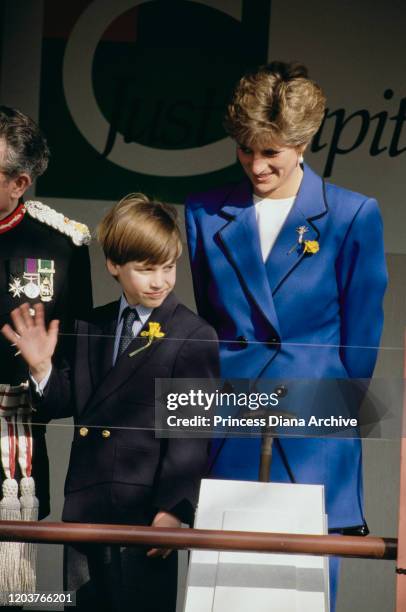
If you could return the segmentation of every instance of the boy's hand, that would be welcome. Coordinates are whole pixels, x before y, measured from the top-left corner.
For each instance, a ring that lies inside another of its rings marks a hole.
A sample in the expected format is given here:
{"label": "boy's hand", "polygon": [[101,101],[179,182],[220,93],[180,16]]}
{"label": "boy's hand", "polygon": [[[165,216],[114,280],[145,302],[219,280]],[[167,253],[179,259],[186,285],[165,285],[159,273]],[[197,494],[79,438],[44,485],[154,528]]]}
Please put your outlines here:
{"label": "boy's hand", "polygon": [[[175,516],[169,513],[161,511],[157,513],[152,522],[151,526],[156,527],[162,527],[177,528],[181,527],[181,521]],[[166,558],[172,551],[172,549],[158,548],[160,549],[155,548],[148,550],[147,555],[149,557],[161,557]]]}
{"label": "boy's hand", "polygon": [[22,356],[27,363],[31,373],[35,380],[39,382],[47,375],[52,365],[51,358],[55,349],[58,337],[59,321],[55,320],[51,321],[48,331],[45,326],[44,309],[42,302],[34,305],[35,315],[30,315],[30,306],[26,303],[11,311],[11,318],[15,329],[6,323],[1,330],[2,334],[16,347],[16,352],[20,352]]}

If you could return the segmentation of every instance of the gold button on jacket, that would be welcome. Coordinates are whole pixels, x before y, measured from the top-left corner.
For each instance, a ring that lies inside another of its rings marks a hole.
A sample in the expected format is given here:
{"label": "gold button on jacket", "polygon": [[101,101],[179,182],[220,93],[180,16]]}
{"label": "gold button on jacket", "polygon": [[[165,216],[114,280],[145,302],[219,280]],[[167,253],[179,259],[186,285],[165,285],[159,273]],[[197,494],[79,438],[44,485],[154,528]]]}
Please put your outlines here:
{"label": "gold button on jacket", "polygon": [[102,436],[105,438],[109,438],[111,434],[112,433],[108,430],[103,430],[102,432]]}
{"label": "gold button on jacket", "polygon": [[81,427],[79,431],[80,436],[84,437],[87,436],[89,431],[88,428],[85,427]]}

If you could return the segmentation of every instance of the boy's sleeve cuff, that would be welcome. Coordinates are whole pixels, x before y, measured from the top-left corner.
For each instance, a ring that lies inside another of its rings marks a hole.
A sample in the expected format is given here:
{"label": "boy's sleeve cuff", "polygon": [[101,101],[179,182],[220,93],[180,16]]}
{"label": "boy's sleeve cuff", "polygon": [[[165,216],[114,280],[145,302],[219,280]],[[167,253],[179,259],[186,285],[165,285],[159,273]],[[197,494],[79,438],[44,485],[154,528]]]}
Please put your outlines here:
{"label": "boy's sleeve cuff", "polygon": [[50,378],[52,371],[52,365],[46,375],[41,381],[37,382],[32,375],[30,371],[29,373],[30,379],[32,383],[34,390],[38,395],[42,397],[44,393],[45,388]]}

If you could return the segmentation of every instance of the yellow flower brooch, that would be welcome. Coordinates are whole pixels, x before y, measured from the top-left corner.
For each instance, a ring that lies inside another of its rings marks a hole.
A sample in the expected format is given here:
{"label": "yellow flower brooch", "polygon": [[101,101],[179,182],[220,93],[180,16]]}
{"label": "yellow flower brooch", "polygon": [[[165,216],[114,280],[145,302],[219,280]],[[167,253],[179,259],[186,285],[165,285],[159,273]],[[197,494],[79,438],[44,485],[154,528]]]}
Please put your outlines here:
{"label": "yellow flower brooch", "polygon": [[319,250],[320,249],[318,241],[312,240],[305,240],[304,243],[303,253],[316,254]]}
{"label": "yellow flower brooch", "polygon": [[160,339],[164,337],[165,333],[161,331],[161,327],[160,323],[156,322],[148,322],[149,328],[141,332],[140,337],[147,337],[147,343],[143,346],[130,353],[129,356],[132,357],[141,351],[147,348],[152,344],[155,339]]}

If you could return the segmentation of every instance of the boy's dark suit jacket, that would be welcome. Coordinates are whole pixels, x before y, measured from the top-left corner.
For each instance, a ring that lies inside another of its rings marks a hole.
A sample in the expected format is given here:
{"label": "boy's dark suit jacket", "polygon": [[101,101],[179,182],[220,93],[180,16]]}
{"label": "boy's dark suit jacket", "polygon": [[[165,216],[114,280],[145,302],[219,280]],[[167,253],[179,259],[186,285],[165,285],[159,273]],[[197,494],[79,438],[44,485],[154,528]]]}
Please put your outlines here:
{"label": "boy's dark suit jacket", "polygon": [[170,294],[161,306],[152,312],[149,321],[160,323],[165,336],[164,340],[155,340],[150,347],[130,358],[129,353],[146,342],[145,338],[135,338],[112,368],[113,347],[119,307],[119,301],[94,309],[88,321],[77,322],[76,354],[73,369],[54,367],[43,397],[36,400],[37,418],[41,421],[72,415],[76,424],[65,488],[65,502],[62,520],[77,522],[149,524],[158,510],[170,511],[184,522],[191,522],[200,482],[207,460],[207,439],[155,439],[154,427],[155,378],[210,378],[219,376],[219,367],[217,337],[212,327],[179,302],[174,294]]}

